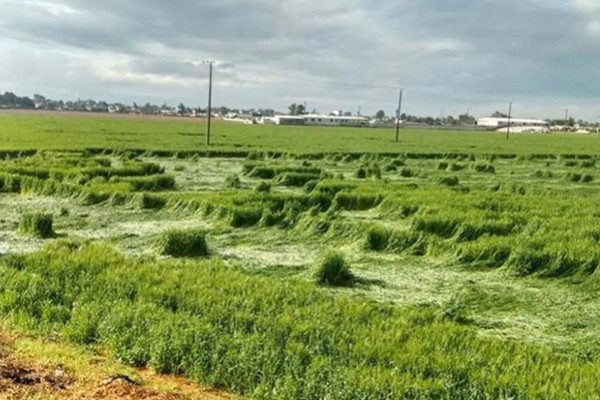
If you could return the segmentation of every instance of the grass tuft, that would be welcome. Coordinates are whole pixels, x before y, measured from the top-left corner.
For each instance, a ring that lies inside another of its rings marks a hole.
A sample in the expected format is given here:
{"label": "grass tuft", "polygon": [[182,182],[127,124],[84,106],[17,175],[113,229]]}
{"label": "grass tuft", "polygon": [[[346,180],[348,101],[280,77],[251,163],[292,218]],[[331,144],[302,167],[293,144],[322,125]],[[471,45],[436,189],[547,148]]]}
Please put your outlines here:
{"label": "grass tuft", "polygon": [[326,254],[323,258],[315,274],[315,277],[318,284],[329,286],[351,286],[354,280],[354,276],[351,272],[348,264],[342,253],[332,251]]}
{"label": "grass tuft", "polygon": [[32,213],[26,213],[22,214],[19,225],[19,232],[23,235],[41,238],[50,238],[54,236],[53,223],[53,216],[50,214],[38,212],[34,212]]}
{"label": "grass tuft", "polygon": [[238,175],[231,175],[227,177],[225,181],[225,186],[229,188],[233,188],[237,189],[241,187],[241,181]]}
{"label": "grass tuft", "polygon": [[258,193],[270,193],[271,189],[271,185],[267,182],[262,181],[255,187],[255,191]]}
{"label": "grass tuft", "polygon": [[165,232],[159,240],[160,254],[175,257],[205,257],[209,255],[209,251],[206,241],[206,233],[200,229],[178,229]]}
{"label": "grass tuft", "polygon": [[454,176],[449,176],[451,177],[443,177],[438,179],[437,183],[441,185],[452,187],[458,186],[460,182],[458,177]]}
{"label": "grass tuft", "polygon": [[367,231],[365,247],[367,250],[380,251],[384,250],[388,245],[390,240],[391,234],[390,230],[380,227],[372,227]]}

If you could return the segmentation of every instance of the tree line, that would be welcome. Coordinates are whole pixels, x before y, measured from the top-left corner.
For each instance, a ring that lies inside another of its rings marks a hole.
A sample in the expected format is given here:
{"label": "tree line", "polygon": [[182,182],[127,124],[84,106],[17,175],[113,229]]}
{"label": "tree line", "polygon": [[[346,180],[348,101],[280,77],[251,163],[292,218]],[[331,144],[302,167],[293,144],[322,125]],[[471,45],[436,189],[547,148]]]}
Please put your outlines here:
{"label": "tree line", "polygon": [[[148,102],[142,105],[135,102],[131,105],[117,102],[115,103],[110,103],[106,101],[98,101],[91,99],[80,99],[73,101],[56,100],[48,98],[39,94],[34,94],[32,98],[26,96],[22,97],[18,96],[12,92],[6,92],[0,95],[0,109],[28,109],[87,112],[114,113],[130,113],[154,115],[178,115],[183,116],[206,115],[208,109],[200,107],[191,107],[181,103],[174,107],[170,106],[165,103],[158,105]],[[266,115],[274,115],[274,110],[268,109],[251,109],[247,110],[241,109],[233,109],[224,106],[212,107],[212,113],[220,115],[241,114]]]}

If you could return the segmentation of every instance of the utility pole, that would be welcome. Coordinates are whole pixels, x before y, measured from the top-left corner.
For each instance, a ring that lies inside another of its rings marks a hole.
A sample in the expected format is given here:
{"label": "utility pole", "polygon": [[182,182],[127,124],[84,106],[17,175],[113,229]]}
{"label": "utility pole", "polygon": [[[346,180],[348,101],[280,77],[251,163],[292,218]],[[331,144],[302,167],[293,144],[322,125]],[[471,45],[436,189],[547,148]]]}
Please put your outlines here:
{"label": "utility pole", "polygon": [[564,131],[564,136],[566,136],[567,129],[568,123],[568,116],[569,110],[567,107],[565,110]]}
{"label": "utility pole", "polygon": [[212,85],[213,67],[214,61],[208,61],[209,69],[209,83],[208,100],[207,119],[207,123],[206,146],[210,146],[211,125],[212,109]]}
{"label": "utility pole", "polygon": [[509,103],[508,119],[507,132],[506,136],[506,140],[509,140],[510,129],[512,109],[512,102]]}
{"label": "utility pole", "polygon": [[399,91],[399,95],[398,106],[396,116],[397,117],[396,126],[396,143],[400,142],[399,141],[400,120],[401,112],[402,100],[403,94],[403,90],[401,87]]}
{"label": "utility pole", "polygon": [[210,144],[211,127],[212,107],[212,83],[213,69],[213,65],[216,61],[209,60],[205,60],[197,63],[198,64],[209,64],[209,81],[208,96],[207,119],[206,145],[209,146]]}

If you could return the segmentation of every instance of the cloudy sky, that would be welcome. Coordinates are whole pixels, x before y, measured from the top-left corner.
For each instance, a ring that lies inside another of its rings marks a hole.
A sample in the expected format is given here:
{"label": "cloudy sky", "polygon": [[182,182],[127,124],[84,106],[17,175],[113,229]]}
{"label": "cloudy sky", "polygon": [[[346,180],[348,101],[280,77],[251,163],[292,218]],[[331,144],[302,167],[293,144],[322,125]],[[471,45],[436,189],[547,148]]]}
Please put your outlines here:
{"label": "cloudy sky", "polygon": [[309,110],[329,111],[336,109],[374,114],[379,108],[393,114],[398,95],[395,87],[405,87],[403,112],[436,116],[470,112],[481,117],[514,101],[515,114],[525,117],[561,117],[567,107],[575,118],[600,120],[600,0],[251,0],[98,0],[0,0],[0,91],[13,91],[21,95],[41,94],[62,99],[92,98],[110,101],[205,105],[208,67],[197,63],[201,60],[216,60],[214,103],[234,107],[269,107],[284,111],[291,102],[306,102]]}

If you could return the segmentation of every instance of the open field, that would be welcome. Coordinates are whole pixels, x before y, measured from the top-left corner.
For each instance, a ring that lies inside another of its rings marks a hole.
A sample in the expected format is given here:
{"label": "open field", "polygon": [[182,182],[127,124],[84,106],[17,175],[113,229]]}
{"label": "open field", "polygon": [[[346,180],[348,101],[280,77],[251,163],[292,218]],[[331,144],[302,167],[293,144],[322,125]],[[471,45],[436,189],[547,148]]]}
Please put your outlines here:
{"label": "open field", "polygon": [[[185,376],[199,384],[257,399],[385,399],[599,399],[600,271],[600,168],[598,136],[514,135],[509,141],[494,133],[403,131],[401,144],[392,143],[390,130],[215,125],[215,147],[204,148],[201,122],[0,114],[0,139],[4,149],[0,167],[0,314],[6,327],[42,338],[49,337],[75,349],[104,353],[132,367]],[[319,285],[314,273],[330,250],[336,250],[351,269],[340,286]]]}
{"label": "open field", "polygon": [[[224,150],[241,152],[264,151],[289,153],[362,152],[472,153],[523,154],[599,153],[600,149],[600,136],[571,134],[565,138],[561,132],[549,135],[529,134],[514,135],[508,142],[503,133],[446,131],[401,130],[401,143],[395,144],[395,131],[390,129],[379,129],[323,127],[263,126],[226,123],[215,121],[210,151]],[[126,116],[100,116],[96,114],[64,115],[60,113],[28,113],[0,112],[0,141],[2,149],[72,149],[81,150],[87,148],[130,149],[188,151],[208,151],[204,144],[206,128],[203,120]]]}

